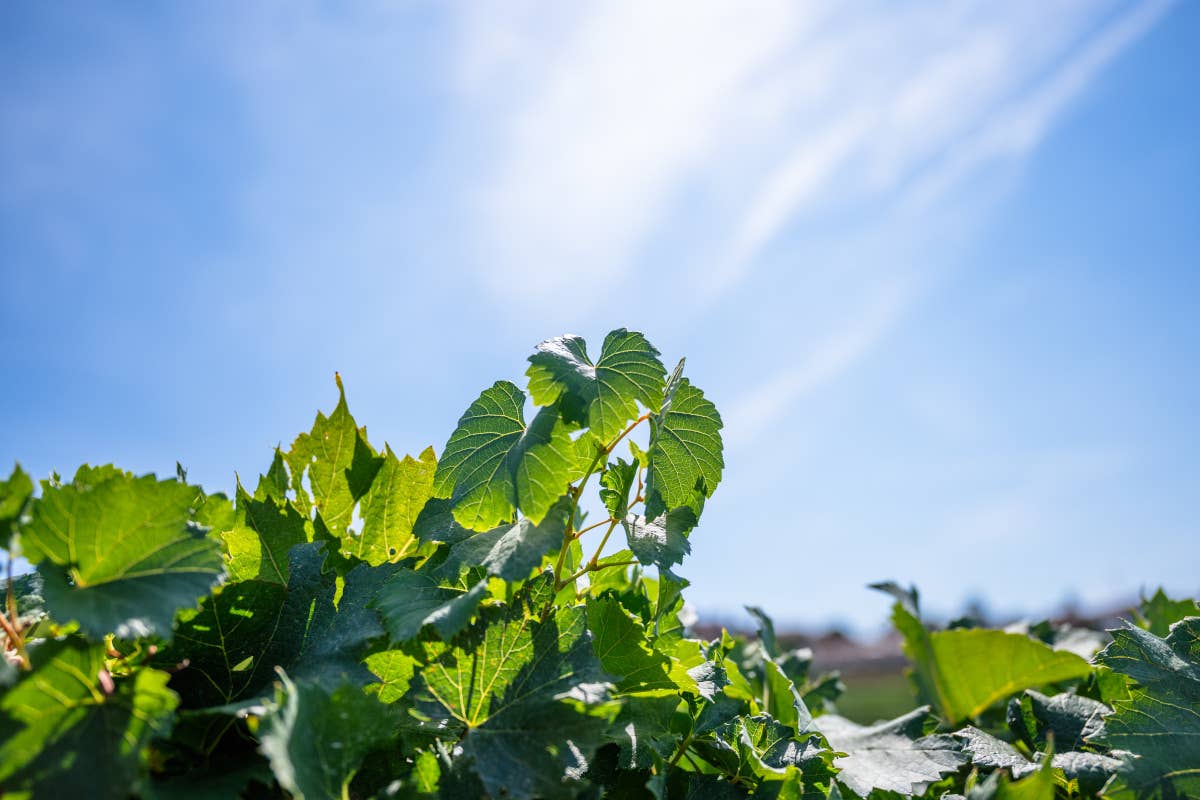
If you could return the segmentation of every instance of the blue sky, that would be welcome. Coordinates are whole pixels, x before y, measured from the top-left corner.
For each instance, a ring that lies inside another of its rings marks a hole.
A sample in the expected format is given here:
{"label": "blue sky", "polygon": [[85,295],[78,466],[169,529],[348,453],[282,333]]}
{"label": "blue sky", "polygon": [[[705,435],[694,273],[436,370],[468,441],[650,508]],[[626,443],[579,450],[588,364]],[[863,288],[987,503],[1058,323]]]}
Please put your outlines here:
{"label": "blue sky", "polygon": [[122,5],[8,7],[0,32],[0,269],[0,343],[7,354],[0,464],[18,460],[38,477],[90,460],[170,475],[177,459],[211,490],[266,468],[274,444],[289,441],[335,400],[332,372],[341,370],[355,416],[399,452],[442,445],[463,409],[496,378],[518,379],[534,343],[570,331],[595,341],[618,325],[643,330],[671,362],[680,356],[726,418],[727,478],[708,508],[683,571],[700,611],[734,616],[743,603],[760,604],[785,622],[876,627],[888,605],[863,585],[887,577],[918,583],[931,609],[949,613],[973,597],[1008,612],[1041,612],[1070,599],[1096,607],[1160,584],[1183,594],[1199,590],[1200,424],[1200,99],[1199,4],[1101,2],[944,3],[383,3],[175,4],[152,13]]}

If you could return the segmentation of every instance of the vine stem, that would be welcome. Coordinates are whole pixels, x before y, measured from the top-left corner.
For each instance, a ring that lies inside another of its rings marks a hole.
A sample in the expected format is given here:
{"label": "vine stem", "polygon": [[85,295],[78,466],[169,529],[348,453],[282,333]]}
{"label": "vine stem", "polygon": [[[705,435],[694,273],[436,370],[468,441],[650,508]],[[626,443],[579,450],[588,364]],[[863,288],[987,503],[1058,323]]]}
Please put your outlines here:
{"label": "vine stem", "polygon": [[605,519],[581,529],[573,534],[575,539],[581,538],[583,534],[609,523],[616,524],[616,520],[611,517]]}
{"label": "vine stem", "polygon": [[20,659],[23,669],[27,671],[31,670],[31,663],[25,647],[15,600],[13,585],[13,555],[10,549],[6,559],[6,605],[11,621],[0,612],[0,625]]}
{"label": "vine stem", "polygon": [[640,424],[649,418],[651,412],[647,411],[639,416],[609,443],[595,454],[584,475],[579,485],[571,491],[572,497],[572,503],[561,549],[554,570],[554,579],[556,590],[562,588],[566,582],[561,579],[561,575],[569,545],[575,538],[574,522],[578,509],[579,502],[590,478],[602,458],[606,458],[619,443]]}
{"label": "vine stem", "polygon": [[596,550],[588,562],[588,566],[592,569],[597,568],[597,563],[604,548],[617,524],[615,519],[610,522],[608,529],[605,533]]}
{"label": "vine stem", "polygon": [[681,742],[677,751],[668,763],[668,770],[675,767],[688,750],[694,738],[694,733],[690,731],[686,738]]}

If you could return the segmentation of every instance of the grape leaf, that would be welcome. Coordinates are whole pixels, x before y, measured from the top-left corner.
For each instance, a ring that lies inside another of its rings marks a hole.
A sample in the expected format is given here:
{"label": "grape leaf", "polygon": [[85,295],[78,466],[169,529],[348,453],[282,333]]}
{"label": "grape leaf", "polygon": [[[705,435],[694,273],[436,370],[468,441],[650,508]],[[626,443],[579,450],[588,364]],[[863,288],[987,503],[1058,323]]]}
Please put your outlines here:
{"label": "grape leaf", "polygon": [[[1039,771],[1043,763],[1031,760],[1009,743],[969,725],[952,734],[963,741],[963,750],[969,754],[974,765],[991,769],[1005,769],[1015,778],[1019,779]],[[1116,759],[1096,753],[1072,751],[1053,755],[1050,760],[1052,767],[1062,769],[1067,778],[1077,780],[1087,795],[1092,796],[1105,784],[1121,763]]]}
{"label": "grape leaf", "polygon": [[193,519],[193,510],[202,496],[197,488],[172,480],[159,481],[152,475],[137,478],[110,467],[94,470],[82,467],[70,485],[43,484],[43,495],[34,503],[32,520],[22,533],[22,550],[43,576],[46,609],[59,622],[77,621],[84,632],[99,638],[111,632],[128,639],[154,634],[169,638],[173,616],[178,609],[194,606],[223,575],[219,546]]}
{"label": "grape leaf", "polygon": [[1007,717],[1010,730],[1032,747],[1043,746],[1051,736],[1055,747],[1067,751],[1081,747],[1086,740],[1095,738],[1102,734],[1104,717],[1112,713],[1112,709],[1101,702],[1070,692],[1049,696],[1028,689],[1019,697],[1013,698],[1009,703]]}
{"label": "grape leaf", "polygon": [[350,796],[348,786],[367,755],[395,742],[399,710],[363,692],[362,687],[346,683],[332,689],[309,683],[294,683],[281,672],[282,690],[261,720],[260,744],[281,787],[300,800],[333,800]]}
{"label": "grape leaf", "polygon": [[15,528],[32,495],[34,487],[31,477],[16,463],[9,478],[5,480],[0,480],[0,547],[7,547],[9,539]]}
{"label": "grape leaf", "polygon": [[105,670],[105,650],[102,644],[89,645],[76,637],[45,642],[31,651],[33,670],[0,699],[0,785],[10,791],[32,790],[35,797],[128,798],[141,767],[143,749],[152,736],[165,735],[170,726],[170,716],[178,699],[167,687],[167,673],[141,668],[130,678],[112,679]]}
{"label": "grape leaf", "polygon": [[698,514],[702,500],[711,495],[720,481],[724,464],[720,429],[724,426],[715,406],[685,378],[680,378],[658,414],[651,418],[652,430],[649,451],[646,490],[646,515],[652,520],[668,510],[690,505]]}
{"label": "grape leaf", "polygon": [[629,494],[636,480],[639,465],[626,462],[622,459],[618,459],[615,463],[609,464],[601,478],[601,488],[599,493],[602,501],[613,519],[622,520],[627,516],[630,501]]}
{"label": "grape leaf", "polygon": [[279,499],[266,492],[256,492],[255,496],[249,495],[239,482],[236,491],[237,500],[233,524],[220,534],[227,551],[229,578],[235,581],[257,579],[286,585],[288,578],[288,551],[295,545],[307,541],[309,537],[308,521],[285,499]]}
{"label": "grape leaf", "polygon": [[686,534],[697,524],[696,513],[690,508],[682,505],[648,522],[645,516],[628,514],[622,521],[629,547],[640,563],[665,568],[680,563],[692,550]]}
{"label": "grape leaf", "polygon": [[257,579],[225,586],[204,601],[198,611],[181,614],[174,642],[153,658],[153,664],[174,669],[170,687],[179,692],[188,708],[224,705],[262,696],[274,677],[274,667],[284,667],[294,677],[302,677],[332,686],[347,678],[365,684],[372,676],[359,662],[367,643],[384,633],[377,613],[366,604],[396,568],[360,565],[346,575],[341,600],[335,606],[336,575],[321,572],[325,544],[309,543],[291,549],[288,587]]}
{"label": "grape leaf", "polygon": [[[326,530],[335,538],[342,540],[344,548],[352,546],[354,541],[348,530],[357,503],[369,490],[382,461],[367,441],[365,427],[359,428],[349,412],[340,375],[335,375],[339,393],[339,400],[333,413],[328,416],[318,413],[311,431],[298,436],[284,457],[291,473],[292,488],[296,495],[295,502],[302,514],[309,515],[313,507],[317,510]],[[303,483],[306,476],[309,488]]]}
{"label": "grape leaf", "polygon": [[558,402],[566,421],[588,427],[591,434],[605,444],[615,438],[629,422],[638,416],[638,403],[649,409],[658,409],[662,402],[665,380],[665,370],[655,350],[641,333],[618,329],[609,333],[604,342],[599,360],[594,365],[587,354],[585,342],[581,337],[570,335],[553,338],[539,344],[527,371],[530,393],[535,403],[545,406]]}
{"label": "grape leaf", "polygon": [[378,565],[387,561],[397,561],[414,553],[420,543],[414,533],[417,517],[433,493],[433,481],[437,463],[432,447],[428,448],[416,459],[406,455],[401,461],[389,447],[385,447],[382,464],[369,491],[362,500],[363,530],[349,549],[351,553],[373,565]]}
{"label": "grape leaf", "polygon": [[372,602],[382,615],[384,624],[393,642],[401,642],[415,637],[427,625],[433,626],[444,639],[450,638],[467,624],[487,592],[487,579],[470,584],[462,581],[440,581],[427,574],[404,569],[391,576],[382,586]]}
{"label": "grape leaf", "polygon": [[483,785],[492,796],[559,798],[571,796],[569,781],[578,780],[587,769],[587,760],[617,708],[603,702],[605,676],[592,650],[582,607],[567,607],[541,621],[535,615],[537,602],[519,600],[509,607],[485,607],[477,621],[421,673],[416,691],[430,715],[444,719],[436,727],[460,728],[463,758],[470,759]]}
{"label": "grape leaf", "polygon": [[1096,661],[1130,677],[1138,684],[1128,699],[1113,701],[1114,713],[1105,720],[1105,730],[1098,740],[1109,747],[1136,753],[1120,770],[1126,787],[1124,792],[1113,791],[1114,796],[1123,797],[1127,794],[1181,797],[1200,796],[1200,617],[1189,617],[1175,623],[1165,639],[1134,626],[1112,631],[1113,642],[1096,656]]}
{"label": "grape leaf", "polygon": [[1139,626],[1160,637],[1166,637],[1172,624],[1187,617],[1200,615],[1200,605],[1193,599],[1175,600],[1168,597],[1160,587],[1150,598],[1144,599],[1135,613]]}
{"label": "grape leaf", "polygon": [[535,523],[540,522],[567,488],[567,484],[579,475],[578,462],[568,430],[554,409],[542,409],[527,428],[524,419],[524,395],[515,385],[501,380],[482,393],[463,415],[446,445],[434,477],[434,494],[440,498],[450,498],[453,517],[464,527],[474,530],[486,530],[513,518],[517,507]]}
{"label": "grape leaf", "polygon": [[365,665],[379,680],[379,684],[368,686],[367,691],[376,691],[380,702],[393,703],[402,698],[409,690],[419,662],[416,656],[402,649],[390,649],[369,654],[364,661]]}
{"label": "grape leaf", "polygon": [[863,727],[837,715],[828,714],[814,720],[815,727],[825,735],[831,748],[847,755],[835,759],[834,763],[840,770],[837,779],[858,796],[865,798],[876,789],[912,796],[925,784],[939,780],[944,774],[955,771],[967,761],[952,739],[942,736],[921,737],[921,732],[929,714],[929,707],[921,707],[896,719]]}
{"label": "grape leaf", "polygon": [[803,775],[805,783],[829,783],[834,773],[832,766],[834,752],[823,746],[820,736],[811,734],[797,738],[792,728],[779,722],[767,714],[739,716],[724,723],[717,728],[711,741],[697,742],[696,751],[740,784],[758,784],[761,792],[764,782],[779,782]]}
{"label": "grape leaf", "polygon": [[933,704],[949,722],[955,723],[979,714],[994,703],[1022,690],[1056,682],[1086,677],[1091,671],[1090,663],[1074,653],[1052,649],[1049,645],[1023,634],[984,629],[956,629],[930,632],[919,620],[915,592],[906,593],[891,583],[872,586],[898,598],[893,607],[893,622],[904,638],[904,651],[913,664],[914,679],[922,700]]}
{"label": "grape leaf", "polygon": [[593,637],[596,654],[605,672],[618,678],[617,688],[624,693],[657,689],[674,689],[676,684],[668,677],[669,659],[647,645],[643,627],[626,612],[613,596],[590,599],[587,604],[587,626]]}
{"label": "grape leaf", "polygon": [[451,546],[445,559],[437,570],[437,577],[444,580],[456,580],[463,568],[482,567],[490,574],[508,581],[524,580],[541,563],[545,555],[561,546],[571,506],[565,498],[552,507],[540,524],[535,524],[528,518],[524,518],[511,525],[503,525],[490,531],[469,537]]}

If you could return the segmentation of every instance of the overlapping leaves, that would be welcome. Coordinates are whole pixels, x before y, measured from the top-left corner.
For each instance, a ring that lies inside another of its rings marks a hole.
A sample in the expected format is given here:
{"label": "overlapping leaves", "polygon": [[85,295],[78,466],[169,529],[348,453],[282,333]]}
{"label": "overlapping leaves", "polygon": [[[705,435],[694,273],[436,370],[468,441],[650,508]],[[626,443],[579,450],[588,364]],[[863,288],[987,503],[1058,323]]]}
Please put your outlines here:
{"label": "overlapping leaves", "polygon": [[[237,796],[460,798],[737,798],[827,800],[848,798],[1097,796],[1175,798],[1199,793],[1200,651],[1196,605],[1155,594],[1091,665],[1102,634],[1061,631],[1041,623],[1008,633],[957,626],[939,631],[921,620],[916,594],[888,585],[919,697],[933,706],[869,726],[837,715],[842,686],[836,673],[812,673],[813,653],[787,647],[763,611],[754,642],[724,632],[710,642],[691,638],[682,610],[686,581],[674,571],[692,548],[693,531],[724,470],[721,417],[678,367],[670,377],[642,333],[612,331],[593,363],[580,337],[561,337],[541,343],[529,366],[530,422],[525,392],[504,380],[485,390],[463,415],[439,459],[430,448],[413,457],[374,447],[350,412],[340,378],[338,404],[276,456],[251,492],[238,481],[232,501],[178,481],[135,477],[112,467],[82,468],[70,482],[48,481],[35,499],[32,482],[19,468],[0,484],[0,532],[39,565],[37,576],[18,579],[4,634],[7,659],[0,663],[0,792],[38,796]],[[604,541],[589,560],[580,539],[595,528]],[[588,504],[583,491],[599,475],[599,506]],[[629,549],[604,548],[619,526]],[[632,462],[612,455],[617,441],[629,442]]]}
{"label": "overlapping leaves", "polygon": [[200,489],[175,480],[158,481],[153,475],[138,478],[110,467],[95,469],[81,468],[69,484],[45,483],[29,524],[21,530],[21,546],[27,558],[38,565],[44,580],[44,595],[48,612],[59,622],[75,621],[93,638],[112,633],[129,639],[152,634],[169,637],[175,611],[195,605],[223,575],[219,546],[195,520],[195,511],[202,501]]}

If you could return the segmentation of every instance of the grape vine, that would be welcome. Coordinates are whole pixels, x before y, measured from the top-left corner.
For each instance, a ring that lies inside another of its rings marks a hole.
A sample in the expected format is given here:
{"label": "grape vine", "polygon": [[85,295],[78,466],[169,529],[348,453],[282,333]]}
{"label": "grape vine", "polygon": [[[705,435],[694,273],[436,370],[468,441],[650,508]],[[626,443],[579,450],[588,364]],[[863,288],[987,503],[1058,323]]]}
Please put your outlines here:
{"label": "grape vine", "polygon": [[[191,484],[183,469],[167,480],[97,465],[35,483],[19,466],[0,485],[0,523],[9,551],[4,609],[0,609],[0,797],[594,798],[822,798],[1200,798],[1200,620],[1195,602],[1152,596],[1126,627],[1107,634],[1042,624],[1023,630],[991,630],[962,623],[943,630],[922,618],[916,591],[884,583],[909,661],[917,708],[895,719],[862,726],[836,713],[843,687],[836,674],[815,674],[809,651],[787,648],[759,608],[757,635],[696,639],[681,613],[687,580],[677,574],[724,470],[721,415],[679,365],[669,373],[645,335],[621,329],[607,335],[595,360],[577,335],[547,339],[530,356],[526,388],[501,379],[471,402],[441,450],[407,456],[373,444],[350,411],[340,377],[337,405],[274,457],[252,488],[238,482],[231,498]],[[37,567],[27,575],[11,574],[17,555]]]}

